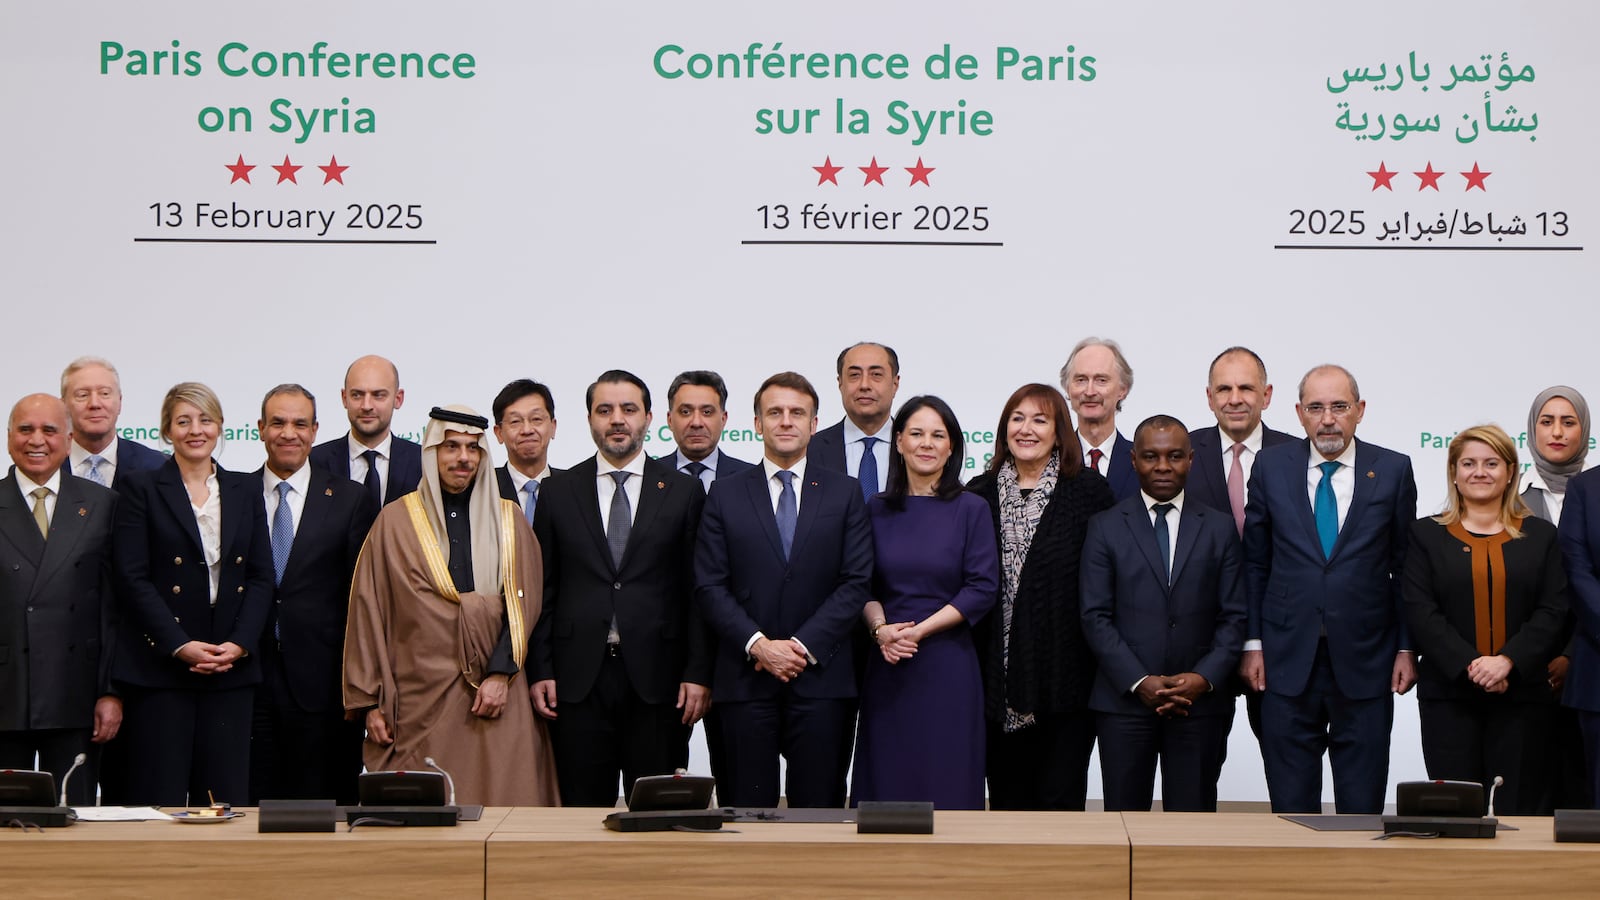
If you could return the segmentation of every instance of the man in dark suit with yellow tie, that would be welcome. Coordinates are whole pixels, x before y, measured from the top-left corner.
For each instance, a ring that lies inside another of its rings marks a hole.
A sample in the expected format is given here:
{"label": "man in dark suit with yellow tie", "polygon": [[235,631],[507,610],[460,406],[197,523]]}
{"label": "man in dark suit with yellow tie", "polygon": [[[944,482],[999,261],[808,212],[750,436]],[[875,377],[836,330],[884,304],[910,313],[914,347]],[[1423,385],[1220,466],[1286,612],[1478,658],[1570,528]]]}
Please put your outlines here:
{"label": "man in dark suit with yellow tie", "polygon": [[351,577],[366,535],[376,513],[361,486],[308,465],[317,429],[315,398],[299,384],[285,384],[272,388],[264,398],[258,427],[268,456],[264,467],[255,473],[263,497],[273,556],[275,583],[272,609],[260,647],[263,680],[257,690],[253,716],[250,791],[253,804],[262,799],[334,799],[347,804],[356,803],[356,780],[362,768],[362,725],[344,720],[341,671]]}
{"label": "man in dark suit with yellow tie", "polygon": [[12,410],[8,424],[8,444],[14,468],[0,483],[0,602],[0,768],[31,769],[35,766],[52,773],[59,784],[81,752],[89,757],[88,765],[72,777],[67,795],[69,805],[93,804],[97,746],[117,735],[123,708],[110,686],[113,605],[110,548],[115,496],[110,490],[61,471],[69,443],[67,407],[56,397],[38,393],[21,399]]}

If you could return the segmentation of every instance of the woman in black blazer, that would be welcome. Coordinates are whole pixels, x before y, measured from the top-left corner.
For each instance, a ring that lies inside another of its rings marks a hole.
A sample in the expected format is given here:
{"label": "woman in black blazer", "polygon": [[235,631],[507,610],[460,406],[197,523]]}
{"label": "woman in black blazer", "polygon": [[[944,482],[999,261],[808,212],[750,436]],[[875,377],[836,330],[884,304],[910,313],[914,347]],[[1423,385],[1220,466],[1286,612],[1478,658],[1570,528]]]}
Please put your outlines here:
{"label": "woman in black blazer", "polygon": [[1424,759],[1430,778],[1480,782],[1487,789],[1497,775],[1505,779],[1496,796],[1497,814],[1550,815],[1554,768],[1551,755],[1557,698],[1547,686],[1547,664],[1564,648],[1568,608],[1567,583],[1555,526],[1531,516],[1517,492],[1518,461],[1514,441],[1496,425],[1468,427],[1453,439],[1448,449],[1449,496],[1444,513],[1414,522],[1406,561],[1404,598],[1412,642],[1421,654],[1418,697]]}
{"label": "woman in black blazer", "polygon": [[1079,597],[1079,560],[1089,517],[1115,504],[1108,481],[1082,464],[1082,455],[1066,404],[1057,388],[1030,383],[1015,391],[1003,408],[996,434],[1003,436],[988,469],[967,485],[991,506],[1002,560],[1000,603],[973,629],[984,682],[989,800],[993,809],[1084,809],[1088,768],[1094,742],[1094,716],[1087,706],[1096,668],[1082,630]]}
{"label": "woman in black blazer", "polygon": [[160,469],[119,479],[114,554],[119,583],[122,631],[113,671],[125,699],[125,732],[129,756],[129,803],[168,806],[200,805],[211,794],[220,802],[244,802],[248,792],[249,748],[254,688],[261,676],[254,656],[272,603],[273,569],[263,496],[247,475],[225,471],[212,460],[224,420],[217,396],[202,384],[187,382],[172,387],[161,405],[162,437],[173,446],[173,455]]}

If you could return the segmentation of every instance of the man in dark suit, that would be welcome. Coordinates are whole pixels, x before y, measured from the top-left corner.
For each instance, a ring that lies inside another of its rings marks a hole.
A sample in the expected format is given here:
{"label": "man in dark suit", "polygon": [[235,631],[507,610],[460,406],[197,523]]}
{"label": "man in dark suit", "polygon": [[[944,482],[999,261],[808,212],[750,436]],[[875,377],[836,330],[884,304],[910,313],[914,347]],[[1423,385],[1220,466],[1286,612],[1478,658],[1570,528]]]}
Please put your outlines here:
{"label": "man in dark suit", "polygon": [[66,404],[71,423],[72,439],[64,465],[69,473],[106,487],[114,487],[117,473],[155,470],[166,460],[166,454],[133,441],[119,440],[116,430],[122,404],[122,393],[118,372],[108,360],[86,356],[75,360],[66,367],[61,378],[61,399]]}
{"label": "man in dark suit", "polygon": [[356,780],[362,768],[360,723],[345,721],[341,694],[343,647],[351,579],[360,550],[376,512],[360,486],[310,466],[307,460],[317,432],[315,398],[297,383],[273,387],[264,398],[258,427],[267,453],[266,465],[254,474],[265,502],[266,522],[272,545],[275,581],[272,610],[261,643],[262,684],[257,689],[251,740],[251,804],[263,799],[335,799],[344,804],[356,803]]}
{"label": "man in dark suit", "polygon": [[1138,495],[1139,485],[1132,464],[1132,444],[1116,429],[1115,418],[1133,385],[1133,371],[1116,341],[1089,336],[1075,345],[1060,373],[1061,384],[1077,421],[1077,429],[1084,456],[1083,463],[1106,478],[1116,499],[1120,501]]}
{"label": "man in dark suit", "polygon": [[[72,438],[62,471],[105,487],[116,488],[119,475],[156,470],[166,461],[166,454],[134,441],[120,439],[117,430],[123,399],[119,373],[109,360],[85,355],[71,362],[62,373],[61,393],[71,421]],[[99,746],[98,772],[101,785],[101,802],[110,805],[124,805],[126,801],[126,741],[110,740]]]}
{"label": "man in dark suit", "polygon": [[[1297,441],[1293,436],[1265,427],[1261,414],[1270,404],[1273,388],[1268,380],[1264,363],[1256,353],[1243,347],[1229,347],[1212,360],[1205,396],[1218,425],[1194,430],[1189,434],[1194,451],[1194,464],[1187,483],[1186,495],[1195,501],[1232,516],[1238,533],[1242,535],[1249,479],[1257,454],[1264,448]],[[1260,714],[1261,694],[1247,690],[1236,672],[1226,681],[1229,695],[1245,694],[1248,721],[1259,743],[1261,735]]]}
{"label": "man in dark suit", "polygon": [[492,406],[495,438],[507,449],[507,463],[495,469],[501,498],[519,504],[530,526],[534,520],[540,488],[544,479],[557,471],[548,465],[547,456],[549,445],[556,435],[557,426],[552,393],[546,385],[529,379],[517,379],[507,384],[494,399]]}
{"label": "man in dark suit", "polygon": [[1162,772],[1163,810],[1213,812],[1233,714],[1233,695],[1227,688],[1243,641],[1247,611],[1239,540],[1226,514],[1189,500],[1184,489],[1194,456],[1181,422],[1169,416],[1156,416],[1143,421],[1135,431],[1133,461],[1142,492],[1093,517],[1083,547],[1080,592],[1085,635],[1099,665],[1089,704],[1096,712],[1106,810],[1150,810],[1158,756]]}
{"label": "man in dark suit", "polygon": [[1572,608],[1576,622],[1576,629],[1569,646],[1570,661],[1563,689],[1562,704],[1577,711],[1587,770],[1585,774],[1593,797],[1600,797],[1600,470],[1592,469],[1569,478],[1559,528],[1560,538],[1569,581]]}
{"label": "man in dark suit", "polygon": [[349,434],[314,447],[310,456],[311,466],[363,484],[370,503],[379,508],[415,490],[422,477],[421,446],[391,433],[393,412],[404,404],[404,390],[400,388],[397,367],[389,360],[376,356],[365,356],[353,362],[347,370],[341,396],[351,427]]}
{"label": "man in dark suit", "polygon": [[900,379],[898,355],[890,346],[863,341],[843,350],[836,360],[837,383],[845,413],[843,420],[816,433],[811,439],[806,458],[818,467],[845,473],[858,480],[865,499],[886,489],[891,433],[891,414]]}
{"label": "man in dark suit", "polygon": [[694,370],[680,373],[669,386],[667,420],[677,449],[659,460],[676,470],[697,478],[708,493],[715,480],[752,467],[750,463],[728,456],[719,449],[719,443],[727,422],[726,404],[728,393],[722,377],[714,371]]}
{"label": "man in dark suit", "polygon": [[94,747],[117,735],[123,706],[110,687],[113,603],[110,552],[115,496],[110,490],[63,472],[68,440],[68,412],[56,397],[37,393],[20,400],[12,410],[8,424],[8,445],[14,467],[0,483],[0,564],[6,576],[0,580],[0,768],[34,769],[36,754],[39,768],[53,774],[59,786],[80,752],[90,761],[68,784],[70,805],[93,805],[96,779]]}
{"label": "man in dark suit", "polygon": [[1244,536],[1249,612],[1248,637],[1239,667],[1249,688],[1262,692],[1262,751],[1273,812],[1305,813],[1321,811],[1323,752],[1328,752],[1333,771],[1335,802],[1339,813],[1375,814],[1382,810],[1387,781],[1394,694],[1407,692],[1416,679],[1416,659],[1407,646],[1402,605],[1402,577],[1410,527],[1416,516],[1416,489],[1409,457],[1354,439],[1365,408],[1354,378],[1342,367],[1327,365],[1312,369],[1300,382],[1296,408],[1308,440],[1262,450],[1251,473]]}
{"label": "man in dark suit", "polygon": [[714,679],[728,776],[721,802],[742,807],[774,807],[779,801],[779,756],[787,760],[786,796],[790,807],[841,807],[845,801],[845,778],[853,743],[856,683],[849,637],[868,599],[873,561],[871,530],[859,484],[838,472],[807,463],[807,446],[816,426],[817,393],[805,377],[787,371],[768,378],[755,394],[756,426],[766,451],[762,464],[722,480],[708,498],[695,551],[696,601],[714,630],[718,640]]}
{"label": "man in dark suit", "polygon": [[706,495],[697,481],[646,457],[641,447],[652,416],[649,389],[632,373],[614,369],[601,374],[585,395],[590,429],[599,453],[545,482],[533,524],[544,558],[544,604],[529,651],[530,688],[535,710],[549,720],[562,804],[610,807],[617,802],[619,772],[626,792],[638,777],[671,774],[685,759],[690,731],[710,704],[711,638],[693,609],[693,546]]}

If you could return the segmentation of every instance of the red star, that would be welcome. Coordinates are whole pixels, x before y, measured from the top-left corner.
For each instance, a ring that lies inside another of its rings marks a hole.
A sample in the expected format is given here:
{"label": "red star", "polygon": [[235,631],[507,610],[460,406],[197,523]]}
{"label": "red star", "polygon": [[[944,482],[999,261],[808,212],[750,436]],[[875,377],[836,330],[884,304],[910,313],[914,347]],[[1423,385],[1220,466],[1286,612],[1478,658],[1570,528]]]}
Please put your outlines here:
{"label": "red star", "polygon": [[325,172],[324,184],[335,181],[343,185],[344,183],[342,179],[343,172],[350,167],[338,165],[336,156],[331,156],[329,165],[319,165],[318,168]]}
{"label": "red star", "polygon": [[304,166],[290,164],[290,160],[286,154],[283,164],[270,166],[277,171],[279,176],[276,183],[280,184],[286,181],[297,184],[296,172]]}
{"label": "red star", "polygon": [[870,166],[864,167],[857,167],[866,175],[863,186],[876,182],[881,186],[884,185],[882,177],[889,167],[881,167],[877,164],[875,156],[871,160]]}
{"label": "red star", "polygon": [[928,179],[928,175],[937,169],[933,167],[926,167],[920,156],[915,167],[906,167],[906,169],[911,175],[911,180],[908,186],[915,186],[919,181],[926,186],[931,186]]}
{"label": "red star", "polygon": [[1473,168],[1470,172],[1465,172],[1459,173],[1467,179],[1467,185],[1465,190],[1471,190],[1474,186],[1486,193],[1485,179],[1492,173],[1481,171],[1478,164],[1475,161]]}
{"label": "red star", "polygon": [[1445,173],[1432,170],[1431,161],[1427,165],[1424,171],[1412,173],[1420,179],[1418,191],[1431,186],[1436,192],[1440,190],[1436,181]]}
{"label": "red star", "polygon": [[243,180],[247,184],[251,183],[249,173],[256,166],[244,164],[241,153],[238,157],[236,164],[225,164],[225,166],[232,174],[229,184]]}
{"label": "red star", "polygon": [[1388,189],[1392,192],[1391,179],[1398,173],[1386,170],[1385,164],[1380,161],[1380,168],[1376,171],[1370,171],[1366,173],[1373,178],[1374,182],[1372,189],[1374,191],[1381,187]]}
{"label": "red star", "polygon": [[831,163],[831,155],[825,159],[823,166],[814,166],[813,169],[819,173],[819,179],[817,183],[819,186],[826,182],[838,185],[836,178],[837,174],[844,167],[834,166]]}

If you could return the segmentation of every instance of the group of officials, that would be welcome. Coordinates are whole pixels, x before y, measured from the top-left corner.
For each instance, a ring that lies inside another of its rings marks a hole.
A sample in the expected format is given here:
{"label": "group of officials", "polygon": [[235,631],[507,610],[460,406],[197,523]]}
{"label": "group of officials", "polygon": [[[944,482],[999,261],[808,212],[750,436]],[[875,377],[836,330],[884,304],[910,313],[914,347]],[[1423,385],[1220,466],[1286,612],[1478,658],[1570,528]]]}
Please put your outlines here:
{"label": "group of officials", "polygon": [[[642,452],[653,411],[650,387],[623,369],[601,373],[583,399],[596,454],[563,471],[546,463],[558,427],[551,390],[527,378],[504,386],[486,417],[464,404],[433,407],[420,445],[390,433],[404,394],[396,367],[378,356],[352,362],[340,394],[351,430],[319,445],[315,397],[295,383],[268,390],[258,420],[267,462],[253,474],[227,472],[212,461],[224,422],[219,400],[202,384],[175,385],[161,406],[167,455],[117,437],[122,388],[110,361],[81,357],[63,372],[59,393],[24,396],[8,417],[11,474],[0,483],[0,767],[71,770],[70,802],[167,805],[289,797],[353,800],[360,770],[446,768],[462,803],[614,805],[621,784],[686,767],[692,725],[702,722],[723,805],[835,807],[863,799],[941,800],[997,808],[1084,808],[1089,753],[1098,738],[1107,809],[1149,809],[1158,765],[1165,809],[1213,810],[1237,694],[1245,692],[1275,811],[1319,811],[1323,754],[1330,757],[1339,812],[1378,812],[1387,786],[1393,699],[1422,678],[1424,752],[1431,777],[1507,781],[1517,813],[1590,803],[1600,763],[1600,521],[1585,514],[1600,483],[1580,473],[1589,442],[1587,405],[1571,388],[1542,393],[1531,414],[1535,482],[1519,496],[1517,450],[1495,427],[1468,430],[1451,445],[1447,510],[1419,521],[1410,459],[1354,437],[1366,408],[1353,375],[1331,364],[1305,373],[1295,403],[1303,440],[1263,425],[1273,388],[1256,353],[1229,347],[1211,363],[1205,395],[1217,423],[1190,431],[1172,416],[1151,416],[1125,437],[1116,422],[1134,373],[1116,342],[1089,337],[1073,348],[1055,388],[1026,384],[1005,404],[991,467],[962,492],[960,427],[942,400],[918,396],[894,413],[900,360],[885,344],[853,344],[835,362],[844,419],[817,431],[818,392],[793,371],[766,378],[752,398],[764,458],[754,465],[721,452],[729,392],[716,372],[686,371],[664,394],[676,450],[657,460]],[[941,556],[955,556],[945,588],[915,580]],[[507,457],[493,467],[491,432]]]}

